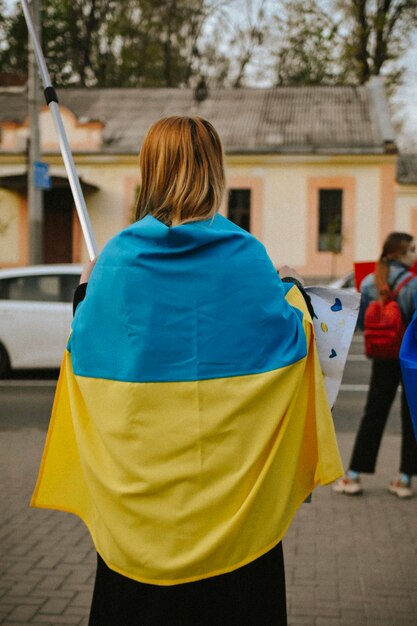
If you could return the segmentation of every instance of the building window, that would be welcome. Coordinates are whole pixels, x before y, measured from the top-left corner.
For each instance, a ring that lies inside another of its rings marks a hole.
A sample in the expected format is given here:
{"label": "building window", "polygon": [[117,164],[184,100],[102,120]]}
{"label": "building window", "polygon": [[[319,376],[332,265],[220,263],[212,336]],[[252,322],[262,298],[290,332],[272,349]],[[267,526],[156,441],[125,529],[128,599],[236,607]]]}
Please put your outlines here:
{"label": "building window", "polygon": [[250,233],[251,193],[251,189],[230,189],[228,195],[228,218],[233,222]]}
{"label": "building window", "polygon": [[318,250],[321,252],[330,252],[339,253],[342,249],[342,219],[343,189],[319,189],[319,229]]}

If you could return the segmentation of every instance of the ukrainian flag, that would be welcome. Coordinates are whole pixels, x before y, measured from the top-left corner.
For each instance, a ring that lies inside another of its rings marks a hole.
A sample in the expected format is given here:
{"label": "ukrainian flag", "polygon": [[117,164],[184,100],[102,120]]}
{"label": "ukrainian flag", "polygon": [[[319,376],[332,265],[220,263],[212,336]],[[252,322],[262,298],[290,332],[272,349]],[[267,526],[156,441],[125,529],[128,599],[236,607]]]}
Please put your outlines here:
{"label": "ukrainian flag", "polygon": [[184,583],[232,571],[266,553],[282,539],[296,510],[317,484],[331,483],[343,473],[314,340],[312,322],[298,288],[281,282],[261,243],[220,215],[210,219],[169,228],[149,215],[112,239],[100,255],[89,283],[86,298],[78,307],[60,375],[42,465],[32,502],[33,506],[59,509],[80,515],[90,531],[97,550],[111,569],[138,581],[162,585]]}
{"label": "ukrainian flag", "polygon": [[[417,440],[417,309],[414,314],[413,318],[406,331],[403,339],[400,351],[400,359],[402,374],[404,388],[414,428],[415,435]],[[417,305],[417,294],[416,296],[416,307]]]}

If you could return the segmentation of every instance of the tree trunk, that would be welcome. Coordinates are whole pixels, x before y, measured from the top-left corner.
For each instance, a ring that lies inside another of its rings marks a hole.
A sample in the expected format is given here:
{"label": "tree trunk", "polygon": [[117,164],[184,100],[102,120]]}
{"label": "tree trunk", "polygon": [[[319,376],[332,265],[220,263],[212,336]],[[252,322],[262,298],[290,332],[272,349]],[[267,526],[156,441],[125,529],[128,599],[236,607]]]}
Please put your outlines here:
{"label": "tree trunk", "polygon": [[377,7],[375,23],[375,41],[376,39],[375,51],[373,61],[373,74],[379,75],[381,68],[387,57],[387,36],[389,36],[386,30],[387,19],[391,5],[391,0],[383,0],[377,3]]}
{"label": "tree trunk", "polygon": [[177,8],[176,4],[176,0],[171,0],[169,7],[166,24],[167,26],[166,39],[163,45],[164,61],[164,67],[165,87],[171,87],[175,86],[173,77],[172,72],[172,44],[171,40],[172,34],[172,24],[175,19],[175,16]]}
{"label": "tree trunk", "polygon": [[370,69],[368,59],[369,27],[366,10],[367,0],[352,0],[352,7],[354,16],[358,29],[356,34],[357,40],[356,59],[358,66],[358,75],[359,81],[362,85],[367,82],[370,76]]}

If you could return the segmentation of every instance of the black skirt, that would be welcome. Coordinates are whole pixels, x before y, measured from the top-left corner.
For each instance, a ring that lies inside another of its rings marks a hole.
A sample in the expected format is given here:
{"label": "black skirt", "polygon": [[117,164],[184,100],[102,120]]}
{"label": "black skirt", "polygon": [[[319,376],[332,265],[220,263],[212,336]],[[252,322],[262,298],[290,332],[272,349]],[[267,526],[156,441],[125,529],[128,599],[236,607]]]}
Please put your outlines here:
{"label": "black skirt", "polygon": [[99,555],[90,617],[89,626],[266,626],[287,626],[284,565],[282,546],[280,542],[276,547],[263,556],[233,572],[194,582],[170,586],[162,586],[141,583],[123,576],[109,569]]}

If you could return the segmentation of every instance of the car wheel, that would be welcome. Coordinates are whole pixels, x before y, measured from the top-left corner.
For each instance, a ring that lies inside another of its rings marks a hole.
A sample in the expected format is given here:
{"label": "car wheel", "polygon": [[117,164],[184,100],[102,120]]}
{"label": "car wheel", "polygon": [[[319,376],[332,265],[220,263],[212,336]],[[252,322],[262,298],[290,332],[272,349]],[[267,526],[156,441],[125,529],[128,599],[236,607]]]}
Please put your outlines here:
{"label": "car wheel", "polygon": [[7,351],[4,346],[0,343],[0,378],[3,378],[7,376],[10,370],[10,360]]}

